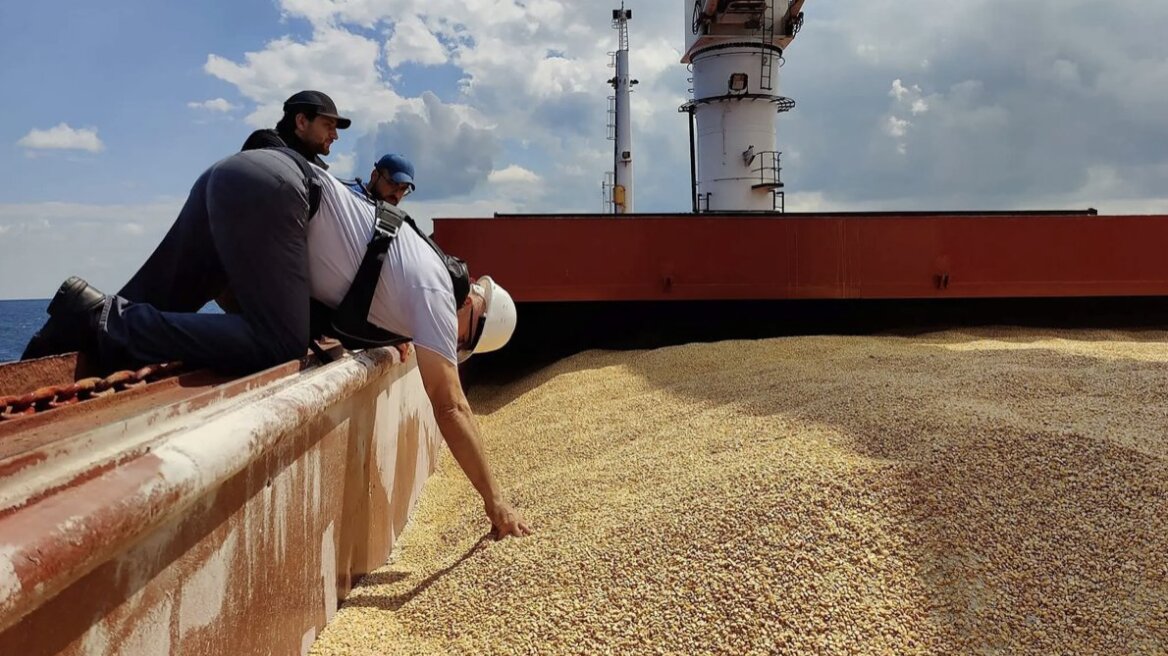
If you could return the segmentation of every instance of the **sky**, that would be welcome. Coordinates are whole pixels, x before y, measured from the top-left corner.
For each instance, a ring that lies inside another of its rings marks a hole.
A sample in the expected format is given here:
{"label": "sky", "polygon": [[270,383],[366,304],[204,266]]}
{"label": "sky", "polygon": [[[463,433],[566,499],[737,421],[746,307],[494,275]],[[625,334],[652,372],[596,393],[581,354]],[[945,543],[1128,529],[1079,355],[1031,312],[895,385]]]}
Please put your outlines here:
{"label": "sky", "polygon": [[[0,104],[0,298],[46,298],[68,275],[79,274],[104,291],[116,291],[148,256],[173,221],[195,178],[217,160],[236,151],[253,128],[274,126],[284,98],[305,87],[325,91],[353,121],[327,158],[337,176],[367,175],[380,153],[403,152],[416,164],[418,188],[401,206],[426,227],[433,217],[491,216],[494,212],[597,212],[602,209],[601,180],[612,164],[612,143],[606,140],[609,53],[617,47],[610,4],[564,0],[205,0],[194,4],[137,0],[60,0],[54,3],[0,2],[0,87],[6,100]],[[777,117],[788,211],[1096,208],[1106,214],[1168,213],[1168,43],[1160,33],[1168,21],[1164,0],[1120,0],[1104,4],[1075,0],[808,0],[803,29],[787,51],[778,77],[780,92],[796,100],[795,110]],[[631,75],[639,81],[632,103],[637,212],[689,211],[688,127],[677,107],[687,100],[687,73],[681,57],[691,0],[628,0]]]}

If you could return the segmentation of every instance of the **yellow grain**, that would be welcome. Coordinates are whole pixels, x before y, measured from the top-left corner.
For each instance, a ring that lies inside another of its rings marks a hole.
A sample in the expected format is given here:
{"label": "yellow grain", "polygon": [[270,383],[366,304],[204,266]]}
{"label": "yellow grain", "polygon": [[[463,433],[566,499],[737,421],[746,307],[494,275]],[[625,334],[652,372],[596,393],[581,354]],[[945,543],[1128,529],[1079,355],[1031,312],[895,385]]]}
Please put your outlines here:
{"label": "yellow grain", "polygon": [[1168,653],[1168,333],[1043,331],[1003,328],[916,336],[800,337],[685,346],[638,352],[588,352],[565,360],[515,384],[472,392],[492,462],[504,486],[538,531],[531,539],[489,542],[479,500],[447,454],[424,494],[393,562],[358,587],[312,649],[313,654],[935,654]]}

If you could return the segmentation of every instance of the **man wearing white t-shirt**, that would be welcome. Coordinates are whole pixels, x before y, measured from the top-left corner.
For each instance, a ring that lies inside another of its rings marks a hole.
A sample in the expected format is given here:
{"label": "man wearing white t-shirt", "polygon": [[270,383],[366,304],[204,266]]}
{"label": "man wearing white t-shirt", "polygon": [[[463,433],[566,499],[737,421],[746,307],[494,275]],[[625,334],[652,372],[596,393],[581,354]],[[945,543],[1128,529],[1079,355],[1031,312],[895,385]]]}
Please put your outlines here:
{"label": "man wearing white t-shirt", "polygon": [[[485,509],[500,535],[526,535],[530,531],[521,517],[503,500],[483,454],[478,429],[461,384],[457,364],[473,353],[500,349],[510,337],[515,327],[515,306],[509,294],[489,277],[478,278],[461,307],[455,308],[453,284],[448,269],[432,248],[413,230],[403,226],[388,249],[368,317],[370,324],[413,340],[418,367],[440,429],[454,457],[484,500]],[[372,201],[351,192],[343,183],[321,168],[314,169],[321,184],[320,207],[308,227],[309,276],[312,298],[335,309],[348,291],[374,232],[376,206]]]}
{"label": "man wearing white t-shirt", "polygon": [[[22,360],[73,351],[93,351],[106,366],[121,368],[179,359],[188,365],[244,373],[270,367],[303,355],[309,344],[309,296],[334,308],[348,291],[372,234],[376,208],[371,202],[352,193],[323,169],[302,169],[294,152],[262,148],[239,153],[214,164],[196,182],[177,220],[152,256],[117,295],[105,295],[77,277],[65,281],[48,307],[49,319],[30,341]],[[510,338],[515,326],[515,305],[507,292],[488,277],[478,279],[460,307],[456,307],[452,280],[441,259],[418,234],[403,229],[389,246],[368,317],[370,323],[413,340],[420,374],[439,427],[457,462],[483,499],[484,508],[499,537],[527,535],[531,532],[520,514],[505,499],[487,463],[476,422],[461,387],[457,363],[474,353],[500,349]],[[229,287],[241,305],[237,314],[203,314],[196,311]],[[319,209],[311,214],[314,194],[305,172],[314,173],[320,188]]]}

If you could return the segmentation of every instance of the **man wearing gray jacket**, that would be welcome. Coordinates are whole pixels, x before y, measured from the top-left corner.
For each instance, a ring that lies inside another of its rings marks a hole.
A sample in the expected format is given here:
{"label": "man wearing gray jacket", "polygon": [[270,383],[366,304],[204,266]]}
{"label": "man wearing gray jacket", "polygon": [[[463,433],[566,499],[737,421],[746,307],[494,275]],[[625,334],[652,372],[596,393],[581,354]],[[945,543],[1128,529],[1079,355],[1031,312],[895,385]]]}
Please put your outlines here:
{"label": "man wearing gray jacket", "polygon": [[[109,367],[179,360],[189,365],[241,373],[264,369],[304,355],[310,342],[309,296],[335,307],[353,280],[374,228],[376,205],[354,194],[322,169],[314,169],[291,149],[268,148],[238,153],[218,162],[199,177],[174,225],[144,266],[116,296],[106,296],[77,277],[65,281],[48,307],[50,318],[29,343],[22,360],[78,350],[95,351]],[[379,290],[367,316],[379,327],[414,340],[420,374],[441,432],[456,460],[483,499],[484,508],[499,537],[528,535],[527,522],[505,499],[487,463],[478,429],[460,382],[457,364],[473,353],[502,348],[515,328],[515,306],[505,289],[484,276],[459,303],[445,265],[420,235],[403,230],[391,245],[380,271]],[[199,314],[199,309],[229,286],[239,303],[238,314]]]}

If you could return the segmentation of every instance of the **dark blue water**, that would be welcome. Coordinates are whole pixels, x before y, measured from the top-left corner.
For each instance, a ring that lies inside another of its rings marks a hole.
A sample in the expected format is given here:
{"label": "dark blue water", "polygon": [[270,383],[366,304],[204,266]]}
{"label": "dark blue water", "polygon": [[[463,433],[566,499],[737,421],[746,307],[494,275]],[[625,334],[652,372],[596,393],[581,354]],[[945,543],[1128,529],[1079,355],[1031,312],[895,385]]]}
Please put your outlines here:
{"label": "dark blue water", "polygon": [[[49,302],[48,298],[36,300],[0,300],[0,362],[18,360],[28,341],[47,319],[46,309]],[[220,313],[223,311],[213,302],[202,308],[201,312]]]}
{"label": "dark blue water", "polygon": [[0,363],[18,359],[28,341],[47,318],[46,310],[48,303],[48,299],[36,300],[0,300]]}

